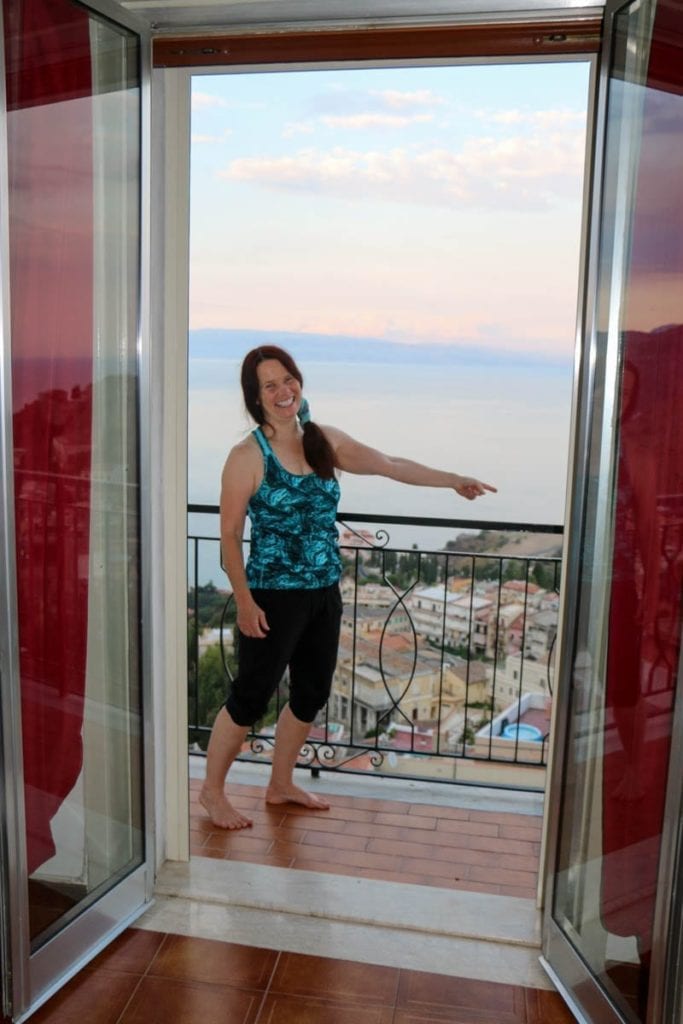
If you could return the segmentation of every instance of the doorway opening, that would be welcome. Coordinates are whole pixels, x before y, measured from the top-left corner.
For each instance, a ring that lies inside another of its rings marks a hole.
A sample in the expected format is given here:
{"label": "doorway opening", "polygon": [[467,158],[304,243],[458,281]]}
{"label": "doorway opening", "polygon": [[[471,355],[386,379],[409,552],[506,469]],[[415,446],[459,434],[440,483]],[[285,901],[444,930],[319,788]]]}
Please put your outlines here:
{"label": "doorway opening", "polygon": [[[217,498],[221,469],[228,451],[249,429],[238,385],[240,358],[257,344],[280,343],[298,359],[316,417],[377,448],[493,480],[500,492],[477,520],[450,495],[365,477],[341,476],[344,628],[332,697],[302,756],[302,763],[355,778],[462,782],[519,789],[537,814],[521,851],[508,850],[511,875],[483,882],[499,893],[534,896],[552,694],[579,279],[590,61],[322,69],[194,75],[192,82],[190,279],[188,604],[191,744],[201,757],[234,664],[234,613],[220,565]],[[247,760],[268,763],[280,704],[276,700],[242,753]],[[255,848],[254,835],[210,836],[199,823],[194,853],[240,855],[239,844]],[[466,868],[455,881],[474,885],[473,872]],[[447,877],[445,868],[426,877],[438,885]],[[433,854],[433,844],[423,841],[423,860]],[[263,858],[279,855],[275,838]],[[241,794],[252,807],[256,789]],[[513,793],[506,810],[517,811]]]}

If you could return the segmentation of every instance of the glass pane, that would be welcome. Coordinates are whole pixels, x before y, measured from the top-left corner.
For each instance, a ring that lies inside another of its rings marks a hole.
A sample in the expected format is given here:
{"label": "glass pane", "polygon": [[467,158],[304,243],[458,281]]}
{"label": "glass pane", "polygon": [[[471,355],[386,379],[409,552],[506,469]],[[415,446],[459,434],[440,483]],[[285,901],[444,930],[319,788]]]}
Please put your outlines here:
{"label": "glass pane", "polygon": [[10,169],[10,286],[19,630],[30,922],[34,948],[143,860],[143,837],[139,607],[139,504],[137,327],[139,284],[140,100],[137,38],[67,0],[38,5],[12,0],[5,5]]}
{"label": "glass pane", "polygon": [[671,739],[672,716],[679,667],[683,570],[683,316],[683,180],[679,172],[683,155],[683,63],[679,38],[672,36],[672,4],[630,4],[616,17],[615,56],[610,87],[599,293],[596,377],[579,604],[554,916],[626,1021],[646,1020],[656,892]]}

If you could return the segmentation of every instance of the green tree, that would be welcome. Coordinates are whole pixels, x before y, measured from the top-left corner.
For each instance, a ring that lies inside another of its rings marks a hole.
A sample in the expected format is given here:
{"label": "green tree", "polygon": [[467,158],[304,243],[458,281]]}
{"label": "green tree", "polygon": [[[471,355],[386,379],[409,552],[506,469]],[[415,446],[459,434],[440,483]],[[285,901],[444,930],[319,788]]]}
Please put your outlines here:
{"label": "green tree", "polygon": [[552,590],[559,589],[561,573],[560,566],[553,562],[537,561],[534,564],[531,574],[533,581],[541,588],[547,590]]}

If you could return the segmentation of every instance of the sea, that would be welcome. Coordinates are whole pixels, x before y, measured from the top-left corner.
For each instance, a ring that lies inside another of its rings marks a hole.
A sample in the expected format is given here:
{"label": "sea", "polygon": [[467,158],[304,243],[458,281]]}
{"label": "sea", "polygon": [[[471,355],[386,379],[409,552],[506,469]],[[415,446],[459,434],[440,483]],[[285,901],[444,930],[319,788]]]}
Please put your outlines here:
{"label": "sea", "polygon": [[[293,353],[304,375],[304,389],[315,421],[339,427],[361,442],[391,454],[476,477],[499,489],[470,503],[449,490],[408,486],[377,477],[342,474],[340,512],[392,516],[447,518],[466,522],[456,527],[389,525],[390,547],[440,550],[461,531],[476,531],[491,522],[561,525],[564,519],[573,379],[572,360],[462,346],[414,345],[380,340],[250,331],[199,330],[191,332],[189,363],[189,443],[188,490],[190,503],[217,505],[221,472],[228,451],[253,428],[244,409],[239,384],[239,370],[243,354],[252,346],[274,341]],[[218,544],[202,543],[197,564],[197,580],[225,587],[225,577],[217,563]],[[192,515],[188,532],[217,537],[217,517]],[[190,570],[194,575],[194,553],[190,547]]]}

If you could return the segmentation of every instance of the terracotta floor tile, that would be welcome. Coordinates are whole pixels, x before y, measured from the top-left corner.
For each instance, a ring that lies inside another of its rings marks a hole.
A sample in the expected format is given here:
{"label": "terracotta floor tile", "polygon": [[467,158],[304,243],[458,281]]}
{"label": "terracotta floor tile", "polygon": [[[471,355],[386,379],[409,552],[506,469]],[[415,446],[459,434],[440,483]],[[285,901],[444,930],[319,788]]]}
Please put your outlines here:
{"label": "terracotta floor tile", "polygon": [[508,896],[535,900],[537,895],[537,884],[536,882],[531,886],[522,886],[506,885],[502,884],[498,885],[498,894]]}
{"label": "terracotta floor tile", "polygon": [[262,839],[253,837],[248,829],[228,830],[222,833],[211,833],[206,839],[202,846],[203,850],[215,849],[224,851],[238,849],[253,853],[269,853],[273,842],[271,839]]}
{"label": "terracotta floor tile", "polygon": [[365,798],[361,798],[354,796],[339,796],[335,795],[334,802],[336,806],[347,807],[355,807],[376,812],[383,812],[390,813],[394,812],[398,809],[400,811],[404,805],[409,808],[412,804],[402,801],[387,799]]}
{"label": "terracotta floor tile", "polygon": [[280,956],[268,994],[279,993],[302,997],[321,998],[357,1004],[395,1006],[400,971],[395,968],[315,956],[283,952]]}
{"label": "terracotta floor tile", "polygon": [[536,873],[538,869],[538,859],[530,854],[525,856],[514,854],[509,854],[503,851],[490,851],[483,849],[473,848],[468,845],[463,847],[452,847],[453,855],[464,862],[477,864],[483,868],[491,868]]}
{"label": "terracotta floor tile", "polygon": [[302,855],[302,844],[297,844],[289,843],[285,841],[275,840],[271,845],[270,854],[276,856],[283,858],[288,858],[292,861]]}
{"label": "terracotta floor tile", "polygon": [[285,868],[293,867],[293,859],[266,853],[250,853],[238,848],[226,848],[210,849],[200,848],[191,852],[193,857],[202,857],[229,861],[233,861]]}
{"label": "terracotta floor tile", "polygon": [[368,822],[375,820],[375,812],[370,810],[339,805],[332,802],[328,810],[313,811],[303,805],[291,804],[283,805],[286,809],[287,816],[292,819],[292,824],[303,827],[302,822],[320,817],[330,820]]}
{"label": "terracotta floor tile", "polygon": [[534,842],[540,842],[542,835],[542,827],[540,823],[538,826],[530,826],[508,825],[504,824],[499,827],[499,836],[502,838],[519,839]]}
{"label": "terracotta floor tile", "polygon": [[[394,871],[401,869],[401,857],[383,854],[373,854],[362,851],[348,850],[340,850],[326,847],[324,852],[320,851],[317,858],[328,862],[355,866],[359,868],[375,868]],[[298,861],[303,854],[296,857]],[[362,876],[362,871],[357,872]]]}
{"label": "terracotta floor tile", "polygon": [[[320,817],[310,818],[305,822],[305,832],[318,831],[337,835],[342,834],[371,837],[384,830],[386,826],[379,825],[375,822],[359,822],[353,821],[341,823],[337,820],[330,819],[321,815]],[[394,828],[397,837],[401,835],[401,830]]]}
{"label": "terracotta floor tile", "polygon": [[245,946],[227,942],[176,935],[169,935],[149,969],[148,977],[173,979],[204,984],[224,985],[261,990],[265,989],[272,974],[278,955],[275,951]]}
{"label": "terracotta floor tile", "polygon": [[497,856],[503,854],[507,856],[514,855],[514,856],[530,858],[534,857],[534,847],[532,843],[518,840],[506,840],[495,836],[475,835],[458,833],[454,835],[454,843],[458,846],[488,853]]}
{"label": "terracotta floor tile", "polygon": [[575,1018],[559,995],[553,991],[530,989],[525,989],[528,1024],[575,1024]]}
{"label": "terracotta floor tile", "polygon": [[304,870],[320,872],[328,874],[335,874],[347,877],[369,877],[365,870],[360,871],[358,867],[354,865],[345,865],[341,863],[332,863],[328,861],[321,861],[305,857],[298,857],[291,865],[292,869],[297,870]]}
{"label": "terracotta floor tile", "polygon": [[[260,808],[264,802],[263,797],[263,792],[259,795],[246,793],[240,790],[231,789],[229,793],[230,802],[241,810],[254,809]],[[198,814],[207,814],[199,800],[199,790],[190,792],[190,806],[193,813]]]}
{"label": "terracotta floor tile", "polygon": [[370,841],[365,837],[317,831],[308,831],[304,836],[301,846],[304,847],[314,846],[325,847],[331,847],[339,849],[362,850],[366,850]]}
{"label": "terracotta floor tile", "polygon": [[469,821],[460,821],[456,819],[448,819],[439,817],[437,821],[437,831],[449,833],[453,837],[482,837],[499,840],[499,827],[489,822]]}
{"label": "terracotta floor tile", "polygon": [[[281,810],[270,811],[263,806],[259,809],[250,809],[244,812],[247,817],[251,819],[254,824],[259,823],[275,825],[283,824],[287,815]],[[206,814],[194,813],[191,810],[189,818],[191,829],[206,831],[214,831],[217,829]]]}
{"label": "terracotta floor tile", "polygon": [[[196,847],[191,846],[190,853],[192,857],[204,857],[214,859],[219,859],[226,860],[230,859],[230,849],[206,849],[202,846]],[[262,854],[258,857],[266,857],[266,854]],[[262,861],[258,860],[256,861],[259,863]]]}
{"label": "terracotta floor tile", "polygon": [[174,979],[145,977],[141,981],[133,999],[121,1018],[120,1024],[254,1024],[264,993],[222,986],[195,984]]}
{"label": "terracotta floor tile", "polygon": [[[453,882],[469,879],[469,865],[455,861],[451,862],[440,860],[433,860],[426,858],[403,858],[400,864],[400,870],[436,879],[441,878],[448,879]],[[439,882],[435,880],[434,884],[438,886]],[[482,879],[472,879],[477,882]]]}
{"label": "terracotta floor tile", "polygon": [[249,830],[248,834],[255,838],[260,838],[279,839],[295,843],[300,843],[307,831],[303,828],[286,825],[281,825],[269,822],[257,822]]}
{"label": "terracotta floor tile", "polygon": [[81,972],[30,1018],[34,1024],[85,1024],[116,1024],[128,1002],[141,981],[140,977],[133,974],[107,970]]}
{"label": "terracotta floor tile", "polygon": [[284,868],[292,868],[294,859],[270,854],[254,854],[238,850],[232,850],[224,857],[228,860],[265,865]]}
{"label": "terracotta floor tile", "polygon": [[256,1024],[392,1024],[394,1011],[393,1007],[373,1006],[364,1006],[353,1003],[315,999],[278,994],[268,995]]}
{"label": "terracotta floor tile", "polygon": [[469,818],[469,811],[464,808],[452,807],[436,805],[412,804],[409,807],[409,814],[417,816],[423,816],[430,817],[435,816],[440,819],[449,819],[461,821],[467,821]]}
{"label": "terracotta floor tile", "polygon": [[[469,833],[457,831],[444,831],[439,828],[439,823],[437,823],[437,828],[433,831],[422,834],[411,834],[409,838],[413,840],[425,841],[437,846],[441,846],[453,849],[472,849],[471,839],[476,837]],[[478,837],[486,845],[487,837]],[[476,841],[474,848],[476,848]]]}
{"label": "terracotta floor tile", "polygon": [[486,811],[470,810],[470,820],[488,822],[501,826],[506,825],[518,826],[527,823],[530,825],[537,825],[542,822],[542,817],[534,815],[518,814],[511,812]]}
{"label": "terracotta floor tile", "polygon": [[406,857],[424,857],[432,859],[450,861],[454,859],[452,848],[425,843],[400,840],[369,840],[367,846],[367,852],[394,854]]}
{"label": "terracotta floor tile", "polygon": [[[229,786],[237,802],[258,805],[248,811],[255,824],[235,837],[213,827],[195,801],[201,782],[192,780],[194,798],[191,803],[192,851],[195,855],[335,873],[359,877],[384,878],[443,887],[531,898],[536,886],[542,823],[540,817],[510,813],[482,812],[455,807],[349,796],[335,796],[331,810],[319,813],[297,805],[265,805],[262,787]],[[361,856],[391,860],[362,860]],[[468,868],[476,868],[476,877]]]}
{"label": "terracotta floor tile", "polygon": [[497,885],[509,885],[525,887],[534,887],[537,883],[537,875],[533,872],[505,870],[494,867],[482,866],[475,865],[471,865],[468,876],[472,881],[485,881],[491,878]]}
{"label": "terracotta floor tile", "polygon": [[402,829],[415,829],[430,830],[436,828],[437,819],[436,816],[420,816],[402,815],[394,813],[378,813],[375,819],[378,824],[394,826],[398,826]]}
{"label": "terracotta floor tile", "polygon": [[165,938],[165,934],[159,932],[133,928],[128,928],[88,965],[86,970],[98,970],[103,969],[114,970],[141,975],[145,973],[154,958],[157,954]]}
{"label": "terracotta floor tile", "polygon": [[477,1011],[482,1021],[487,1020],[483,1013],[498,1014],[490,1020],[504,1024],[509,1021],[524,1024],[526,1017],[526,1007],[525,990],[521,987],[491,982],[486,982],[415,971],[401,971],[396,1008],[430,1014],[438,1018],[440,1014],[446,1016],[442,1019],[457,1020],[456,1011],[465,1010]]}
{"label": "terracotta floor tile", "polygon": [[463,1007],[453,1007],[446,1010],[432,1009],[422,1009],[412,1010],[396,1009],[392,1024],[520,1024],[520,1017],[494,1010],[478,1009]]}
{"label": "terracotta floor tile", "polygon": [[190,832],[200,835],[206,835],[215,830],[215,827],[209,818],[203,814],[202,815],[190,813],[189,821],[190,823]]}

